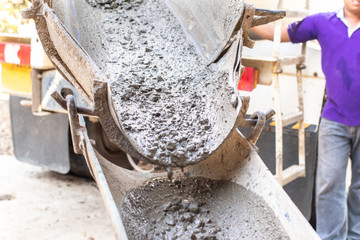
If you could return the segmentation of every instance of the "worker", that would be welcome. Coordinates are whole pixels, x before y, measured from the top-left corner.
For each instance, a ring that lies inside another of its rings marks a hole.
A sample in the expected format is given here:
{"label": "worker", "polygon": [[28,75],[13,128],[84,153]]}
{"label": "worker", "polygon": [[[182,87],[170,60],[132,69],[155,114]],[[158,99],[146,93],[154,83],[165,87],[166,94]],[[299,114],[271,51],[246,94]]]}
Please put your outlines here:
{"label": "worker", "polygon": [[[317,173],[316,178],[316,230],[322,240],[335,239],[360,239],[360,112],[360,0],[344,0],[344,7],[336,12],[320,13],[308,16],[301,21],[284,26],[281,31],[281,41],[286,42],[299,43],[317,39],[322,49],[322,68],[326,78],[326,87],[327,99],[322,112],[322,116],[319,128]],[[274,36],[274,24],[268,24],[255,27],[251,29],[262,38],[272,40]],[[352,177],[347,198],[345,188],[347,163],[349,158],[351,159]]]}

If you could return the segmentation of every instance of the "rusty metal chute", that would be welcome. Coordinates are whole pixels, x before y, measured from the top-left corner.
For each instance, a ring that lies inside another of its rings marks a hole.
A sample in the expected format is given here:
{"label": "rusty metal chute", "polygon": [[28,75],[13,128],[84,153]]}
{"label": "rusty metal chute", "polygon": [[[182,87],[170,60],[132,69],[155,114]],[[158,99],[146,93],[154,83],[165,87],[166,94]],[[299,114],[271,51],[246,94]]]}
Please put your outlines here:
{"label": "rusty metal chute", "polygon": [[[25,17],[34,19],[45,50],[56,67],[71,84],[92,104],[92,108],[87,109],[76,106],[71,91],[55,92],[52,96],[62,107],[68,111],[75,151],[84,155],[88,165],[98,185],[106,206],[112,219],[117,238],[122,239],[127,239],[127,233],[119,212],[122,208],[121,201],[130,190],[142,185],[151,179],[167,177],[167,173],[143,173],[125,169],[113,164],[96,151],[87,134],[84,124],[80,121],[83,115],[96,116],[99,120],[104,130],[111,142],[136,159],[152,163],[153,159],[146,155],[140,144],[130,137],[129,132],[125,129],[116,112],[107,74],[95,63],[97,59],[93,59],[94,51],[103,51],[102,46],[97,46],[92,49],[88,41],[85,48],[75,39],[57,17],[56,12],[64,10],[54,8],[55,14],[48,4],[40,0],[34,0],[32,8],[24,12]],[[173,178],[181,177],[185,175],[220,180],[226,180],[242,186],[263,198],[273,211],[276,217],[290,239],[318,239],[316,234],[267,169],[257,154],[255,145],[265,122],[275,114],[272,110],[266,114],[256,113],[249,119],[244,119],[248,108],[249,98],[241,97],[234,93],[234,100],[224,96],[218,104],[231,106],[228,101],[232,101],[233,108],[229,108],[229,120],[224,122],[214,121],[218,128],[223,129],[223,133],[209,153],[204,155],[188,166],[175,170]],[[228,86],[233,89],[241,72],[241,53],[243,42],[245,46],[251,46],[252,42],[247,35],[249,28],[253,25],[283,17],[283,13],[279,12],[271,15],[268,20],[264,11],[258,11],[238,0],[224,2],[220,1],[185,1],[167,0],[168,4],[177,15],[205,59],[204,64],[210,64],[215,61],[229,72]],[[248,137],[244,137],[237,129],[240,125],[255,126],[253,133]],[[91,8],[87,1],[82,1],[79,5],[87,8]],[[251,22],[257,12],[259,15],[255,23]],[[80,39],[92,37],[80,35]],[[83,26],[79,20],[80,33]],[[112,1],[105,2],[110,6]],[[226,203],[221,203],[225,207]]]}

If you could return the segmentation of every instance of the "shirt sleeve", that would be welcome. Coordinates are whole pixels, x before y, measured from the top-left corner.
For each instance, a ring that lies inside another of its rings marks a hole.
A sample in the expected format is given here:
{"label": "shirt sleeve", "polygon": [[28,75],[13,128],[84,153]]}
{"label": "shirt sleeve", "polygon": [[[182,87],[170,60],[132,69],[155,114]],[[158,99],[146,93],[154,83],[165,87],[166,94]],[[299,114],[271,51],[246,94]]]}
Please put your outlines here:
{"label": "shirt sleeve", "polygon": [[288,32],[290,39],[291,43],[298,43],[305,42],[311,40],[317,39],[318,34],[317,23],[318,19],[318,15],[316,14],[317,15],[312,15],[308,16],[302,20],[297,22],[292,23],[288,25]]}

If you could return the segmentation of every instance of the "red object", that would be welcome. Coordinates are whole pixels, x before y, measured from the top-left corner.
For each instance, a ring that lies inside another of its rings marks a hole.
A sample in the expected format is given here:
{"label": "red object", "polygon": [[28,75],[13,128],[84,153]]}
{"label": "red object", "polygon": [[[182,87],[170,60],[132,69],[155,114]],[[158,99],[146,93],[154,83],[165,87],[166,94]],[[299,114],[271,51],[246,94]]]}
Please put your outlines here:
{"label": "red object", "polygon": [[31,50],[31,46],[30,44],[10,43],[0,42],[0,62],[5,63],[15,64],[24,65],[30,66],[30,62],[31,56],[30,58]]}
{"label": "red object", "polygon": [[238,85],[238,90],[248,91],[252,91],[256,86],[257,81],[256,80],[256,69],[254,68],[249,67],[245,67],[245,70],[240,79]]}
{"label": "red object", "polygon": [[4,48],[5,50],[5,44],[4,43],[0,43],[0,62],[5,62],[5,53]]}

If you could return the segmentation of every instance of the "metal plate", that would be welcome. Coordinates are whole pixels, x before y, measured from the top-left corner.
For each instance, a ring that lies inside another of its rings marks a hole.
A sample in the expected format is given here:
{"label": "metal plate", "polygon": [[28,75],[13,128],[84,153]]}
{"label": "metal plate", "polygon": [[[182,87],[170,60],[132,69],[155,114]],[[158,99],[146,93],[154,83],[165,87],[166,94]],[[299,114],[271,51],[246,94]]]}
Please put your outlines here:
{"label": "metal plate", "polygon": [[69,157],[69,142],[68,135],[69,131],[67,115],[63,114],[53,114],[45,116],[34,116],[31,111],[32,108],[22,107],[19,102],[25,98],[10,96],[10,109],[12,133],[15,157],[20,161],[35,165],[44,167],[50,170],[65,174],[69,172],[70,168]]}
{"label": "metal plate", "polygon": [[62,107],[57,104],[55,100],[51,96],[51,94],[56,91],[60,93],[63,88],[71,89],[75,97],[75,102],[78,107],[88,108],[92,107],[88,103],[76,89],[75,87],[74,87],[62,77],[60,73],[55,70],[51,70],[42,73],[43,77],[41,83],[42,97],[41,106],[43,110],[49,111],[67,113]]}

